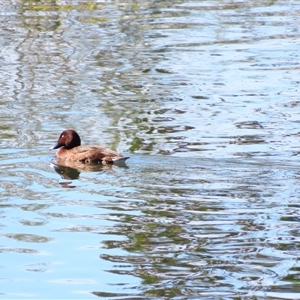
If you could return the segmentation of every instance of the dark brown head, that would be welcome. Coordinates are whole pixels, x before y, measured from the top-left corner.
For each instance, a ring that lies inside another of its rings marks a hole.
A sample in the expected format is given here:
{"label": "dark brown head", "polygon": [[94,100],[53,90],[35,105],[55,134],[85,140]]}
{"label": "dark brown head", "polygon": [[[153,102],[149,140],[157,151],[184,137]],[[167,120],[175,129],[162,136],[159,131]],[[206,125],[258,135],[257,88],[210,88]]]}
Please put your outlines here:
{"label": "dark brown head", "polygon": [[52,148],[49,149],[57,149],[63,147],[68,150],[81,145],[81,140],[79,136],[76,131],[71,129],[66,129],[68,130],[63,131],[60,135],[56,145]]}

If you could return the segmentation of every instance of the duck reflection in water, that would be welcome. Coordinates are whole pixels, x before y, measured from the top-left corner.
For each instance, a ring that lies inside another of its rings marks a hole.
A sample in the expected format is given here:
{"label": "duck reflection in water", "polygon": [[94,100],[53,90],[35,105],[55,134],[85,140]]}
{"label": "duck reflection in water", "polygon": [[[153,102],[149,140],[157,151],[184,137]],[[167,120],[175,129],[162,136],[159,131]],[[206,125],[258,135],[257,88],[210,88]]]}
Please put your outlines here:
{"label": "duck reflection in water", "polygon": [[83,172],[95,172],[111,170],[115,166],[119,167],[128,168],[128,167],[125,163],[121,164],[96,165],[76,164],[67,165],[62,162],[56,159],[56,163],[51,163],[50,165],[55,171],[57,173],[61,176],[62,179],[71,180],[79,179],[80,173]]}

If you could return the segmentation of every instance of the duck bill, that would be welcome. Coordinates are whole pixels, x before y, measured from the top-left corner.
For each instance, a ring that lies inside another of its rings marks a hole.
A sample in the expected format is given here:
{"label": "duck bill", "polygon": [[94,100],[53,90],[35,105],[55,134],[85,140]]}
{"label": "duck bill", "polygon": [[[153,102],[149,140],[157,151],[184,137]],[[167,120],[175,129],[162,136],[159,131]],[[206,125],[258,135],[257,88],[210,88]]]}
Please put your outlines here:
{"label": "duck bill", "polygon": [[54,147],[50,147],[49,150],[52,150],[57,149],[62,147],[64,146],[59,143],[57,143]]}

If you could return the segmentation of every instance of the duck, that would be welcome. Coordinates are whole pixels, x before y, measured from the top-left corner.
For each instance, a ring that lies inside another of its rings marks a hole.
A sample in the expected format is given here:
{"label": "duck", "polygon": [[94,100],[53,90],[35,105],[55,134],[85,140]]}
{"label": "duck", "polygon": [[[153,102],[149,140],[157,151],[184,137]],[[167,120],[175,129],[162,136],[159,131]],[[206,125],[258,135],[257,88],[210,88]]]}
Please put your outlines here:
{"label": "duck", "polygon": [[89,145],[81,146],[81,141],[80,137],[76,131],[72,129],[66,129],[61,133],[55,146],[50,148],[50,150],[58,149],[56,153],[56,159],[60,161],[89,164],[112,164],[116,162],[124,162],[130,157],[126,157],[112,150],[103,147],[99,145]]}

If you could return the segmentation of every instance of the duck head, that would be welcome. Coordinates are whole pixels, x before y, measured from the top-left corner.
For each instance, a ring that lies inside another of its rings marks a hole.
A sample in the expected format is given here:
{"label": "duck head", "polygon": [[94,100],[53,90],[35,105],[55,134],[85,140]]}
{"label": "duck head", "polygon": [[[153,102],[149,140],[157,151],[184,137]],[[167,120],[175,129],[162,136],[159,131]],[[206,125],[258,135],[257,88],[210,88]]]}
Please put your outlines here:
{"label": "duck head", "polygon": [[57,149],[63,147],[68,150],[81,145],[81,140],[78,134],[75,130],[71,129],[67,129],[62,132],[59,137],[57,143],[54,147],[50,148],[51,150],[53,149]]}

